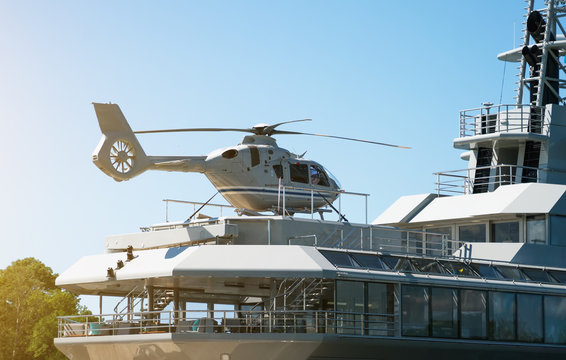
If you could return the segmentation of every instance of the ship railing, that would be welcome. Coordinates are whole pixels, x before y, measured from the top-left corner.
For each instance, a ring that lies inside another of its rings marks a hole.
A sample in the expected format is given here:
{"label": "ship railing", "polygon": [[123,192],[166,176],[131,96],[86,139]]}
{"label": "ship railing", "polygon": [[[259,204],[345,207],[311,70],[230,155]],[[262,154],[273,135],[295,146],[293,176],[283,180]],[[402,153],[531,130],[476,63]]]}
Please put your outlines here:
{"label": "ship railing", "polygon": [[309,310],[255,310],[251,311],[223,310],[204,311],[200,310],[183,310],[179,311],[160,311],[134,312],[126,314],[127,321],[117,321],[114,314],[107,314],[88,316],[64,316],[58,317],[58,338],[104,336],[139,334],[182,333],[225,333],[251,334],[260,333],[290,333],[294,334],[309,333],[336,334],[367,336],[395,336],[399,329],[399,315],[394,313],[366,313],[339,311]]}
{"label": "ship railing", "polygon": [[435,187],[438,195],[468,194],[482,192],[488,192],[493,191],[500,186],[513,184],[524,183],[540,182],[540,175],[543,169],[532,167],[500,164],[500,165],[487,166],[434,173],[436,177]]}
{"label": "ship railing", "polygon": [[321,238],[315,234],[309,234],[291,237],[287,240],[289,245],[300,245],[313,246],[321,248],[342,249],[370,251],[377,251],[394,254],[422,255],[426,255],[438,257],[450,257],[465,244],[463,241],[452,240],[446,234],[415,230],[408,230],[369,225],[344,229],[336,229],[324,238]]}
{"label": "ship railing", "polygon": [[[309,187],[286,186],[282,185],[275,185],[278,189],[278,204],[276,209],[279,214],[290,215],[295,212],[310,214],[311,218],[314,218],[314,214],[318,213],[322,215],[324,212],[328,212],[328,210],[315,207],[315,197],[321,197],[328,203],[323,207],[329,207],[333,210],[338,213],[338,221],[346,221],[342,214],[343,199],[341,198],[345,195],[358,197],[362,197],[364,200],[364,220],[366,224],[368,220],[368,198],[370,194],[346,191],[344,190],[332,190]],[[290,208],[287,203],[288,191],[298,191],[309,197],[310,205],[300,209]],[[329,198],[334,198],[335,196],[338,204],[333,203]]]}
{"label": "ship railing", "polygon": [[[368,220],[368,200],[369,194],[337,190],[322,189],[313,187],[304,187],[277,185],[266,185],[266,187],[275,187],[278,191],[278,204],[271,211],[283,215],[306,214],[313,218],[317,213],[323,218],[323,213],[329,213],[333,211],[338,213],[338,221],[346,221],[342,215],[343,196],[363,197],[364,201],[364,220],[366,224]],[[206,202],[189,201],[170,199],[163,199],[165,206],[165,223],[149,227],[141,227],[142,231],[174,229],[180,226],[190,226],[195,223],[189,221],[181,222],[170,222],[170,204],[179,204],[192,205],[193,211],[191,218],[204,219],[209,218],[200,213],[201,210],[211,207],[217,209],[221,218],[223,215],[223,210],[231,209],[240,214],[249,215],[262,215],[246,209],[238,209],[233,206]],[[291,208],[288,203],[289,191],[294,192],[294,195],[300,194],[308,201],[307,205],[301,208]],[[320,198],[328,200],[321,208],[320,204]],[[336,201],[330,201],[336,197]]]}
{"label": "ship railing", "polygon": [[464,110],[460,112],[460,137],[474,136],[495,133],[529,133],[544,134],[547,127],[544,120],[544,107],[538,107],[525,104],[502,104],[496,105],[488,104],[485,106],[477,108]]}

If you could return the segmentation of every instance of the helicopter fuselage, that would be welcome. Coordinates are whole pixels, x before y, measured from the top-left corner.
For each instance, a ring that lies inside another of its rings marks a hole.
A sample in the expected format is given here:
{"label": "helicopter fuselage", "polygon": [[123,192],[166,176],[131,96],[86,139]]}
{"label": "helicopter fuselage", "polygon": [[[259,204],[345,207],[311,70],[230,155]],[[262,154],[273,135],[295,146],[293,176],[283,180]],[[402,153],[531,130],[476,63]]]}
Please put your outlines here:
{"label": "helicopter fuselage", "polygon": [[338,183],[323,166],[314,161],[303,159],[283,148],[278,147],[276,141],[272,137],[260,135],[245,136],[241,144],[213,151],[206,158],[203,172],[211,182],[229,203],[236,207],[258,211],[281,209],[284,202],[285,208],[297,211],[308,211],[312,208],[316,209],[327,205],[335,200],[340,190]]}

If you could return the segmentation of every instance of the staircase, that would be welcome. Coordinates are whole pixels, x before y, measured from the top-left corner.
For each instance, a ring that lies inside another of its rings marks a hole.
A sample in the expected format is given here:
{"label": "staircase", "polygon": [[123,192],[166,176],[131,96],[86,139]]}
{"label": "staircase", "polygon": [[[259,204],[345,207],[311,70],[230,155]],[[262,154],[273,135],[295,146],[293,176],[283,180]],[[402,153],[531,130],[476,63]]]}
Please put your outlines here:
{"label": "staircase", "polygon": [[287,310],[307,310],[318,309],[322,307],[322,299],[328,294],[329,288],[325,283],[323,279],[313,279],[303,278],[301,279],[287,279],[282,282],[279,293],[274,299],[273,304],[277,303],[278,308],[283,307]]}
{"label": "staircase", "polygon": [[474,180],[473,191],[474,194],[479,193],[483,193],[488,192],[490,179],[491,167],[490,169],[493,153],[492,148],[483,147],[479,147],[478,150]]}
{"label": "staircase", "polygon": [[[150,308],[149,303],[145,309],[144,304],[145,299],[149,299],[149,293],[147,288],[134,287],[132,290],[117,303],[114,309],[115,314],[114,316],[115,320],[121,321],[126,317],[133,312],[135,308],[139,306],[140,312],[148,311]],[[174,297],[174,291],[167,289],[154,289],[153,302],[153,311],[161,311],[173,301]]]}
{"label": "staircase", "polygon": [[[527,141],[525,147],[525,152],[523,166],[527,167],[538,168],[539,164],[540,155],[541,147],[541,142]],[[521,183],[537,182],[537,176],[538,178],[537,170],[531,169],[523,168],[522,177]]]}

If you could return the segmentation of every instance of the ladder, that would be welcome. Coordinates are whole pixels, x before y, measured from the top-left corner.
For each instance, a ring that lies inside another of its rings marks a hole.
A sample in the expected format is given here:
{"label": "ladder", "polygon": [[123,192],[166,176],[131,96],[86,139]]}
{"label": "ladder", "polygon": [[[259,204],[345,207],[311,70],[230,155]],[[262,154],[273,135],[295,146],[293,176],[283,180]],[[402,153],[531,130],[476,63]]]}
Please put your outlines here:
{"label": "ladder", "polygon": [[[529,104],[533,107],[540,107],[552,103],[556,104],[564,101],[559,94],[560,83],[559,76],[559,70],[566,71],[559,61],[559,50],[551,44],[556,40],[556,32],[557,26],[564,32],[557,13],[564,13],[564,7],[555,7],[556,3],[562,1],[556,0],[548,0],[546,9],[534,10],[534,0],[526,0],[527,6],[527,14],[524,23],[524,32],[521,62],[516,91],[516,100],[518,105],[522,104],[524,88],[529,91]],[[531,132],[540,133],[541,124],[542,120],[536,111],[531,111]],[[529,76],[526,78],[526,70],[529,66]],[[530,45],[530,39],[534,40],[534,44]]]}

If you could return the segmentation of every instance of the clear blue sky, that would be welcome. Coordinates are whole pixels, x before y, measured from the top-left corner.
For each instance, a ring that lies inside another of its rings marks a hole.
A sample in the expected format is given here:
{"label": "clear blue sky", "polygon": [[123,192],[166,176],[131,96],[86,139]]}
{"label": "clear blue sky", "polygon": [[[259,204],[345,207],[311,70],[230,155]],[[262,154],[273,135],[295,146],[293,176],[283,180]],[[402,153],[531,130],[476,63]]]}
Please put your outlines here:
{"label": "clear blue sky", "polygon": [[[504,66],[495,56],[520,42],[524,0],[469,1],[103,1],[88,2],[68,1],[0,1],[0,154],[3,168],[0,178],[0,269],[17,259],[33,255],[60,273],[82,256],[103,252],[105,235],[138,231],[138,227],[164,221],[164,198],[204,201],[215,192],[204,176],[195,174],[148,172],[128,182],[117,183],[95,168],[90,157],[101,136],[91,102],[118,102],[134,129],[189,127],[247,127],[260,122],[272,123],[309,117],[315,121],[290,125],[285,129],[341,135],[412,146],[412,151],[300,136],[279,136],[279,145],[325,164],[340,180],[345,190],[371,193],[369,204],[370,222],[401,195],[433,192],[433,172],[466,168],[451,140],[458,135],[458,111],[488,101],[499,103]],[[238,143],[243,135],[237,133],[146,135],[139,138],[147,153],[154,155],[203,155],[214,149]],[[512,103],[517,71],[514,64],[507,64],[502,103]],[[191,209],[173,208],[171,216],[183,220]]]}

